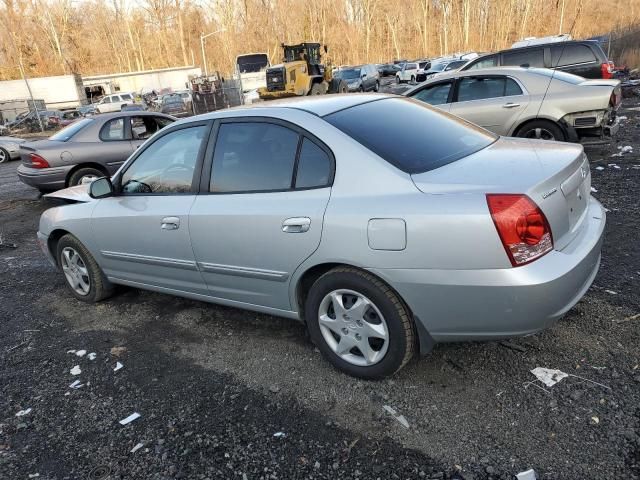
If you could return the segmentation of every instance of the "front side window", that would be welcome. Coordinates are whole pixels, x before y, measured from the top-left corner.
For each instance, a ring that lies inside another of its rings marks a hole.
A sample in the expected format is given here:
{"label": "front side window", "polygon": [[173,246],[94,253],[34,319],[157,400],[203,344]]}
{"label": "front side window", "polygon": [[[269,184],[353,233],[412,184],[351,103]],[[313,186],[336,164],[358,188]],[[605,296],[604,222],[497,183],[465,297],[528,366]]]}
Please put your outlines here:
{"label": "front side window", "polygon": [[101,140],[106,141],[111,141],[124,140],[125,138],[124,126],[125,126],[125,118],[117,118],[109,121],[105,123],[100,132],[99,136]]}
{"label": "front side window", "polygon": [[101,103],[110,103],[112,102],[111,97],[105,97],[103,98]]}
{"label": "front side window", "polygon": [[441,83],[427,87],[415,93],[412,97],[413,98],[432,105],[440,105],[448,102],[449,94],[452,84],[451,82],[444,82],[446,83]]}
{"label": "front side window", "polygon": [[505,66],[538,67],[544,67],[544,48],[539,48],[533,49],[519,51],[507,52],[503,53],[502,65]]}
{"label": "front side window", "polygon": [[458,91],[458,102],[478,100],[500,97],[504,96],[505,84],[505,77],[467,77],[460,80]]}
{"label": "front side window", "polygon": [[167,119],[161,117],[147,116],[140,116],[138,117],[131,117],[132,136],[134,140],[145,140],[161,129],[173,122]]}
{"label": "front side window", "polygon": [[200,149],[207,131],[207,127],[203,125],[181,129],[169,133],[156,140],[138,156],[121,177],[122,193],[147,194],[157,194],[190,193],[194,174]]}
{"label": "front side window", "polygon": [[210,185],[210,192],[248,192],[285,190],[291,188],[294,167],[299,137],[298,133],[284,126],[263,122],[233,122],[222,124],[219,129],[215,147]]}

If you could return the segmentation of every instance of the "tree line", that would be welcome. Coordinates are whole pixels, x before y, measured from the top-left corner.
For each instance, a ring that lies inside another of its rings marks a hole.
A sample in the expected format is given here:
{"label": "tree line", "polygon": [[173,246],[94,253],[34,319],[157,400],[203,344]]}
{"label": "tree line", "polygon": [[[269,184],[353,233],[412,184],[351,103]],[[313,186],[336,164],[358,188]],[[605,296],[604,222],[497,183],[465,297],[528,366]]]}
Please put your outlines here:
{"label": "tree line", "polygon": [[430,57],[454,52],[491,51],[507,47],[517,40],[527,36],[541,36],[570,33],[576,38],[586,38],[637,24],[640,13],[640,0],[304,0],[91,0],[0,0],[0,80],[20,78],[20,68],[29,76],[40,76],[79,73],[85,75],[143,70],[186,65],[202,66],[200,35],[214,33],[204,40],[209,71],[232,72],[236,54],[267,51],[273,64],[281,61],[281,43],[317,41],[327,45],[332,63],[338,65]]}

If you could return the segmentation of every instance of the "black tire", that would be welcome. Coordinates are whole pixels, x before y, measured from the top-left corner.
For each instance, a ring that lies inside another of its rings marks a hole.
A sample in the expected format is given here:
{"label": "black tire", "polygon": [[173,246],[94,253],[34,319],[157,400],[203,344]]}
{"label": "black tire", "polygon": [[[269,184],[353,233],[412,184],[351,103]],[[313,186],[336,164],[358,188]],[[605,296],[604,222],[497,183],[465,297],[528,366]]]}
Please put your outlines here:
{"label": "black tire", "polygon": [[105,177],[105,173],[97,169],[89,167],[84,167],[86,168],[81,168],[75,171],[69,178],[68,182],[68,186],[74,186],[79,185],[84,177],[94,176],[98,178]]}
{"label": "black tire", "polygon": [[337,93],[348,93],[348,86],[345,80],[339,80],[337,91]]}
{"label": "black tire", "polygon": [[553,122],[546,120],[535,120],[527,123],[518,129],[515,136],[523,138],[541,139],[546,140],[565,141],[566,137],[564,132],[561,127]]}
{"label": "black tire", "polygon": [[[352,376],[365,379],[380,379],[396,373],[413,357],[416,346],[416,335],[410,312],[402,300],[388,285],[369,273],[352,267],[337,267],[324,274],[312,285],[305,302],[305,320],[312,340],[327,360],[336,368]],[[387,350],[382,359],[371,365],[361,366],[346,361],[333,351],[323,336],[319,322],[319,309],[324,298],[331,292],[340,289],[352,290],[368,298],[381,313],[387,325],[389,341]]]}
{"label": "black tire", "polygon": [[9,152],[5,149],[4,148],[0,148],[0,164],[4,163],[8,163],[11,159],[10,158]]}
{"label": "black tire", "polygon": [[361,85],[359,88],[359,93],[364,93],[365,91],[364,86]]}
{"label": "black tire", "polygon": [[397,76],[395,76],[396,84],[400,84],[401,82],[399,76],[395,75]]}
{"label": "black tire", "polygon": [[374,91],[377,92],[379,91],[380,85],[379,81],[376,81],[376,83],[374,87]]}
{"label": "black tire", "polygon": [[71,234],[65,234],[58,242],[56,252],[56,258],[61,270],[63,265],[63,252],[67,247],[73,249],[79,256],[88,273],[85,277],[88,277],[89,289],[87,294],[83,295],[79,294],[71,285],[63,271],[65,283],[71,293],[75,298],[84,302],[91,303],[98,302],[112,295],[114,287],[108,280],[91,254],[86,248],[76,237]]}
{"label": "black tire", "polygon": [[410,83],[415,84],[416,82],[416,78],[415,76],[411,76],[411,78]]}
{"label": "black tire", "polygon": [[324,93],[323,90],[322,85],[319,83],[314,83],[309,93],[309,95],[313,96],[314,95],[321,95]]}

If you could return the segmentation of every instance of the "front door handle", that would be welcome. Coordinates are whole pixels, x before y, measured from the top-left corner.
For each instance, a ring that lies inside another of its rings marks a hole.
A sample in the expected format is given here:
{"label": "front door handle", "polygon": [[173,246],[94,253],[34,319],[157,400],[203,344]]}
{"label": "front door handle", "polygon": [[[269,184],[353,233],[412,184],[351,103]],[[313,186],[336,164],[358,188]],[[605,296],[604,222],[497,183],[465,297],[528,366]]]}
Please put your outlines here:
{"label": "front door handle", "polygon": [[175,230],[179,228],[180,224],[180,219],[177,217],[166,217],[161,220],[161,229],[166,230]]}
{"label": "front door handle", "polygon": [[286,233],[303,233],[308,231],[310,227],[311,220],[307,217],[293,217],[285,220],[282,225],[282,231]]}
{"label": "front door handle", "polygon": [[503,105],[502,104],[502,108],[515,108],[520,106],[520,104],[518,103],[512,103],[510,102]]}

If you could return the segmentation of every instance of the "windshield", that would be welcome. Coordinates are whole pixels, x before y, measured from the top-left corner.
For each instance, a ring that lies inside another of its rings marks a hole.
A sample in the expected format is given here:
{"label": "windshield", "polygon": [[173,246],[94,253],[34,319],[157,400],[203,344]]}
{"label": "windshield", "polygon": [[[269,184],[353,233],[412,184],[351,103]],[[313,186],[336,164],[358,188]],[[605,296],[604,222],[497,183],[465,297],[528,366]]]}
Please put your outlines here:
{"label": "windshield", "polygon": [[174,96],[165,97],[163,100],[164,105],[165,104],[172,103],[182,103],[182,98],[178,95],[176,95]]}
{"label": "windshield", "polygon": [[347,79],[355,79],[360,78],[361,69],[350,69],[348,70],[342,70],[340,73],[340,78]]}
{"label": "windshield", "polygon": [[49,136],[49,140],[60,141],[66,141],[70,139],[81,130],[95,120],[89,118],[85,118],[69,125],[50,137]]}
{"label": "windshield", "polygon": [[498,138],[486,130],[420,102],[405,98],[385,98],[381,100],[371,101],[327,115],[324,119],[382,158],[398,168],[410,174],[426,172],[453,162],[485,148]]}
{"label": "windshield", "polygon": [[577,85],[585,81],[585,78],[572,74],[558,70],[544,69],[528,69],[529,72],[533,72],[537,74],[563,81],[575,85]]}
{"label": "windshield", "polygon": [[429,70],[431,71],[442,72],[448,64],[445,62],[440,63],[432,64]]}
{"label": "windshield", "polygon": [[237,65],[240,73],[250,73],[259,72],[265,69],[269,63],[267,54],[250,54],[250,55],[237,56]]}

